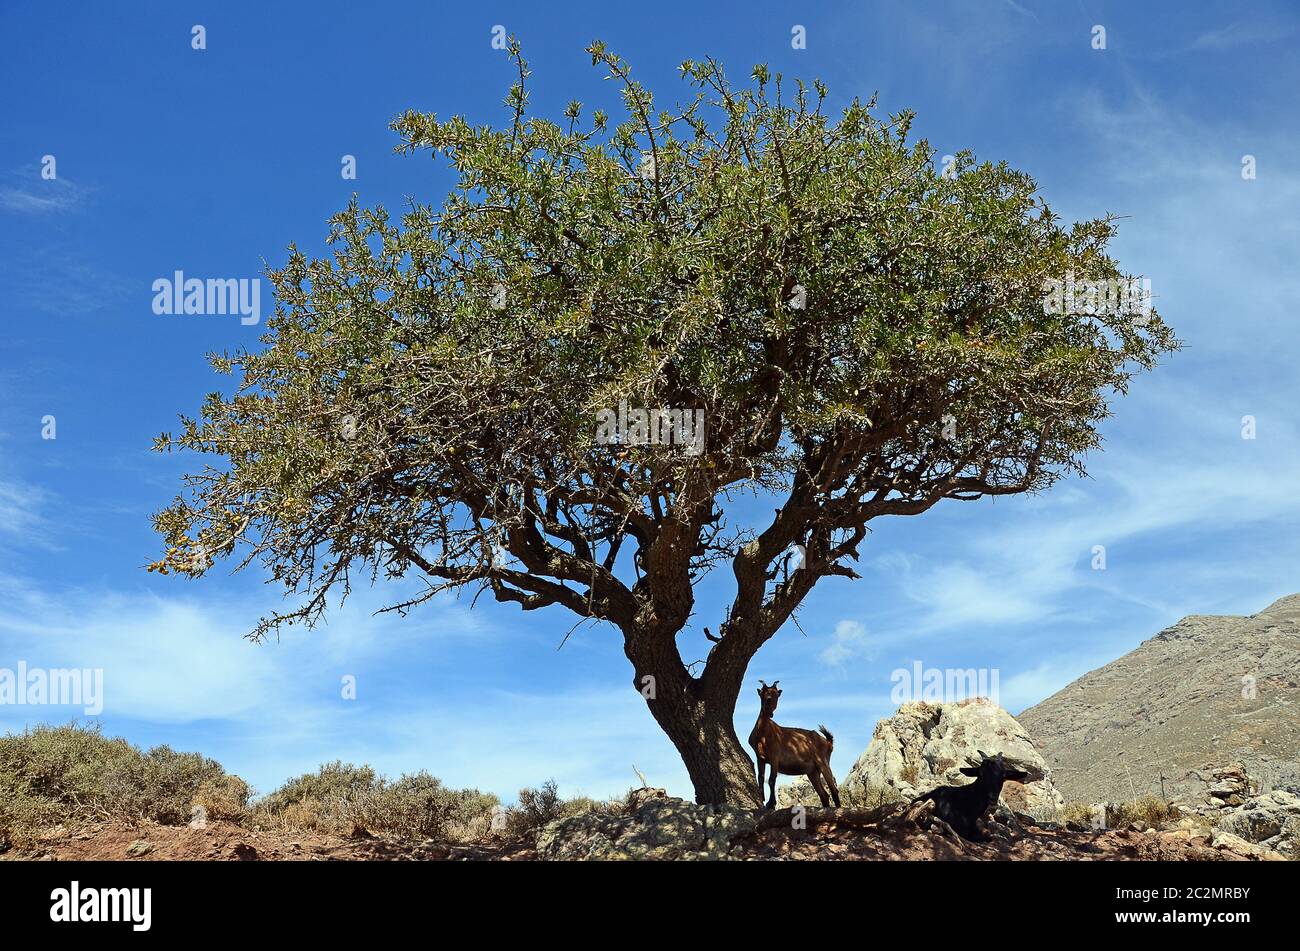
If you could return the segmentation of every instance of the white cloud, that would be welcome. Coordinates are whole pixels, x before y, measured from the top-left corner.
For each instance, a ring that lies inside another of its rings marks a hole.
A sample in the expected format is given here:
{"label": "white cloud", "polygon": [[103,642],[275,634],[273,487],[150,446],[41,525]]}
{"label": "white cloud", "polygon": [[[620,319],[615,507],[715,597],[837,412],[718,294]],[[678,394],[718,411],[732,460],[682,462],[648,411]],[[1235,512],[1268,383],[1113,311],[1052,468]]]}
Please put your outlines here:
{"label": "white cloud", "polygon": [[823,664],[836,667],[841,666],[849,659],[862,651],[866,637],[866,629],[860,622],[853,620],[840,620],[833,631],[831,644],[820,652],[819,658]]}

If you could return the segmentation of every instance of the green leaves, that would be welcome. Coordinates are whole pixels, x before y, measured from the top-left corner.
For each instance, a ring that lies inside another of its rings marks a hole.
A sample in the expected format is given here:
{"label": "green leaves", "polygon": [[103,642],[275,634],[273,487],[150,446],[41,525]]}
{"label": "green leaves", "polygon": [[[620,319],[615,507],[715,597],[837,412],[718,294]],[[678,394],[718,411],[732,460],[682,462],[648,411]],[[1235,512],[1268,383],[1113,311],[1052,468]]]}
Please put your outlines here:
{"label": "green leaves", "polygon": [[[178,568],[194,569],[193,544],[218,553],[242,545],[290,587],[309,595],[301,616],[313,618],[358,563],[400,574],[414,565],[441,584],[490,583],[498,597],[567,604],[568,596],[533,579],[556,572],[592,611],[614,612],[619,595],[600,550],[629,535],[643,549],[667,523],[690,526],[698,537],[677,547],[690,572],[736,553],[735,538],[710,529],[714,499],[757,488],[837,501],[801,514],[803,531],[853,532],[878,514],[912,514],[943,498],[1037,490],[1082,467],[1111,394],[1178,344],[1157,315],[1044,313],[1044,281],[1071,273],[1099,281],[1123,276],[1106,252],[1114,218],[1061,227],[1027,174],[959,152],[945,172],[924,140],[909,144],[910,111],[879,119],[873,99],[828,116],[821,82],[794,88],[760,64],[747,87],[735,87],[713,59],[681,63],[688,101],[659,111],[624,61],[597,41],[587,51],[621,89],[626,117],[612,129],[599,109],[585,125],[576,99],[564,109],[565,126],[528,115],[527,65],[512,41],[514,75],[503,129],[408,111],[392,121],[403,154],[424,150],[449,162],[459,182],[438,209],[416,204],[395,223],[386,211],[350,204],[329,223],[330,256],[313,262],[295,249],[273,278],[278,304],[264,351],[212,357],[214,369],[241,372],[236,397],[209,396],[201,422],[161,442],[223,457],[225,464],[188,478],[189,494],[156,518]],[[693,455],[656,446],[595,444],[595,415],[620,404],[702,410],[708,425],[704,453]],[[501,541],[523,560],[541,537],[584,570],[547,551],[515,578],[482,561],[482,551]],[[949,418],[960,438],[942,434]]]}

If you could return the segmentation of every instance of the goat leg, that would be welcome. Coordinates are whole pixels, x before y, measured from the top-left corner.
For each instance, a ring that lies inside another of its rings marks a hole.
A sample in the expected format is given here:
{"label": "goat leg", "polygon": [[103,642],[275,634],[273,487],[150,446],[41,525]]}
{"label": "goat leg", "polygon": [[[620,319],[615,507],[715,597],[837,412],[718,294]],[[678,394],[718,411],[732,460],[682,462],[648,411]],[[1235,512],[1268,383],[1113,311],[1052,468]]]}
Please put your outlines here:
{"label": "goat leg", "polygon": [[931,828],[937,827],[942,835],[951,839],[954,846],[959,852],[965,853],[967,850],[962,836],[957,833],[948,822],[934,815],[930,817]]}
{"label": "goat leg", "polygon": [[807,777],[819,798],[823,808],[830,808],[830,800],[821,775],[818,769],[808,772]]}

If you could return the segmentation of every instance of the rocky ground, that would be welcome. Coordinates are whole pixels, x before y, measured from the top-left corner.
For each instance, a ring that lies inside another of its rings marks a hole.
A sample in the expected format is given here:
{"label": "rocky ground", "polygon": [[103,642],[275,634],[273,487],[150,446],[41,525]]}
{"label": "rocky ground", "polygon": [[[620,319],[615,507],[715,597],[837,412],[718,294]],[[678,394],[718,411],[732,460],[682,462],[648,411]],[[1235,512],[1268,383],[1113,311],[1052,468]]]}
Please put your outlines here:
{"label": "rocky ground", "polygon": [[533,858],[536,850],[521,843],[486,842],[481,844],[443,843],[368,836],[349,838],[303,832],[256,831],[228,821],[211,821],[201,828],[150,823],[130,824],[110,822],[58,828],[47,833],[35,848],[8,852],[2,858],[13,860],[101,861],[106,860],[147,861],[313,861],[460,860]]}
{"label": "rocky ground", "polygon": [[1133,829],[1092,831],[1080,828],[1027,826],[1018,832],[995,822],[990,843],[969,843],[936,828],[924,830],[895,810],[809,810],[800,814],[785,809],[765,814],[737,808],[711,809],[668,796],[661,790],[639,789],[619,811],[598,811],[549,824],[533,842],[508,842],[496,838],[468,844],[364,836],[351,839],[298,832],[253,831],[231,822],[213,821],[202,827],[107,823],[52,829],[34,849],[6,854],[8,859],[157,861],[162,860],[363,861],[598,860],[1091,860],[1225,861],[1282,860],[1279,854],[1234,836],[1193,826],[1158,831]]}

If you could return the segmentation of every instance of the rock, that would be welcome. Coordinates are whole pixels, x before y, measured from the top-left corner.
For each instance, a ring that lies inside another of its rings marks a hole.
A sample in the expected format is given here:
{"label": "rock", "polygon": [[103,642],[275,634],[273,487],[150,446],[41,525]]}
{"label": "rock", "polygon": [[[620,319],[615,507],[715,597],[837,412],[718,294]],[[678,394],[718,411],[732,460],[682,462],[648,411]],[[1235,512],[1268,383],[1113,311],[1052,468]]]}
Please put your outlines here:
{"label": "rock", "polygon": [[1272,850],[1247,841],[1235,835],[1215,829],[1211,837],[1210,842],[1211,847],[1239,857],[1268,861],[1286,861],[1283,856]]}
{"label": "rock", "polygon": [[1205,791],[1214,806],[1241,806],[1252,791],[1252,783],[1241,763],[1233,763],[1228,766],[1215,769],[1211,773],[1213,780]]}
{"label": "rock", "polygon": [[993,756],[1002,753],[1009,767],[1030,773],[1029,783],[1006,782],[1000,800],[1013,812],[1047,820],[1056,816],[1065,802],[1053,783],[1045,762],[1027,733],[1009,713],[982,696],[954,703],[913,702],[902,705],[893,716],[879,721],[869,746],[852,768],[841,786],[854,791],[874,787],[886,787],[909,799],[940,785],[961,785],[972,781],[958,771],[978,758],[978,750]]}
{"label": "rock", "polygon": [[134,840],[126,850],[128,856],[132,856],[136,857],[145,855],[153,851],[153,845],[147,841],[141,840]]}
{"label": "rock", "polygon": [[548,823],[537,836],[538,857],[551,860],[704,859],[725,858],[730,851],[732,839],[754,830],[759,813],[740,807],[699,805],[667,795],[664,790],[647,788],[631,792],[625,807],[618,811],[594,811]]}
{"label": "rock", "polygon": [[1286,790],[1274,790],[1248,799],[1243,804],[1220,819],[1218,828],[1253,843],[1258,843],[1268,840],[1290,838],[1284,832],[1292,822],[1300,823],[1300,796]]}

